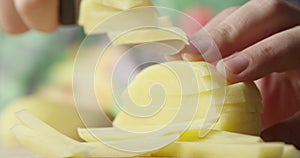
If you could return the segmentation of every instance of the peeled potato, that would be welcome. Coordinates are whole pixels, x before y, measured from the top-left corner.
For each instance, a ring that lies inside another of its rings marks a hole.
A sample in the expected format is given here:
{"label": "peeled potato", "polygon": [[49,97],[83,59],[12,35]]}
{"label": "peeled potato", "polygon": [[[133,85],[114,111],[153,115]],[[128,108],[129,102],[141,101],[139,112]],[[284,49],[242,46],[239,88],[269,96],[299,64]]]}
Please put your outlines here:
{"label": "peeled potato", "polygon": [[[259,92],[254,83],[240,83],[229,85],[222,76],[218,74],[216,68],[204,62],[191,62],[177,61],[175,62],[170,62],[154,65],[142,71],[134,80],[123,93],[122,100],[123,110],[118,114],[113,123],[117,127],[129,130],[134,130],[138,127],[143,125],[162,126],[172,122],[179,122],[209,118],[202,127],[199,123],[199,128],[207,128],[217,121],[214,128],[222,130],[256,135],[260,133],[261,125],[260,114],[262,110],[261,98]],[[219,117],[217,109],[221,109]]]}
{"label": "peeled potato", "polygon": [[[223,87],[228,83],[226,81],[220,74],[212,72],[211,76],[208,71],[206,65],[209,63],[201,62],[198,65],[202,64],[203,72],[194,69],[194,66],[188,62],[180,61],[173,61],[154,65],[144,70],[136,76],[135,80],[128,86],[127,90],[132,100],[137,96],[145,96],[149,97],[151,93],[155,94],[158,93],[162,94],[162,89],[166,95],[178,95],[176,96],[184,95],[197,94],[206,91]],[[151,99],[147,97],[148,101]]]}

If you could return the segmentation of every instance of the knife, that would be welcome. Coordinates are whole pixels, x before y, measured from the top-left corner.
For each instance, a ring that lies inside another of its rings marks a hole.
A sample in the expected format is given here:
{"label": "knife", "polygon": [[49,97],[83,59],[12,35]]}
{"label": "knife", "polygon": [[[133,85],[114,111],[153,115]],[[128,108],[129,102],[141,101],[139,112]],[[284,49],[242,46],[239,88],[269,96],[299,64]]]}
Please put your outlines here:
{"label": "knife", "polygon": [[77,24],[79,15],[79,11],[80,5],[81,0],[59,0],[59,20],[61,25],[72,25]]}

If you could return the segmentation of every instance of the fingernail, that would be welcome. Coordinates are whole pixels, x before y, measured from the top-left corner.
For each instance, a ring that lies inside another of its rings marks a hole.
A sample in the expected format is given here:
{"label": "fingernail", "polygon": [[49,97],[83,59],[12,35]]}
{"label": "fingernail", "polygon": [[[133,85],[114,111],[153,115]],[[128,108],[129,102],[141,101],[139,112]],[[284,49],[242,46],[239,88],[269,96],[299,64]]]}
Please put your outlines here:
{"label": "fingernail", "polygon": [[197,57],[197,54],[188,53],[184,53],[182,54],[181,55],[182,59],[186,61],[197,61],[201,60],[200,56],[198,55]]}
{"label": "fingernail", "polygon": [[229,72],[229,73],[237,75],[238,74],[239,74],[245,70],[246,70],[249,65],[249,60],[245,55],[240,53],[241,54],[232,55],[234,56],[230,57],[223,62],[224,66],[227,72],[228,70]]}
{"label": "fingernail", "polygon": [[185,53],[181,54],[182,59],[186,61],[189,61],[190,59],[189,54],[188,53]]}

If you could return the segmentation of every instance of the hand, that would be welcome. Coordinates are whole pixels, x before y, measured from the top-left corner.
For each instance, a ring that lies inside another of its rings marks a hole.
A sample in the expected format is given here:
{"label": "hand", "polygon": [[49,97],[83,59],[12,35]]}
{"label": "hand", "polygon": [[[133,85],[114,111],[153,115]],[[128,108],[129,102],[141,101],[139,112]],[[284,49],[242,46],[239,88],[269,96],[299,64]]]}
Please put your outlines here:
{"label": "hand", "polygon": [[[282,140],[295,145],[300,149],[300,115],[291,116],[300,110],[300,9],[282,0],[252,0],[242,6],[231,8],[224,11],[218,15],[207,25],[203,29],[207,30],[221,54],[223,60],[218,61],[217,68],[222,74],[226,75],[227,79],[233,83],[241,81],[253,81],[257,79],[256,83],[262,94],[265,110],[262,116],[263,121],[263,125],[266,130],[262,132],[262,137],[266,140]],[[208,37],[200,31],[192,36],[191,40],[204,41],[203,43],[197,43],[196,48],[191,45],[187,47],[179,54],[167,57],[170,59],[198,60],[205,60],[211,62],[217,61],[217,51],[207,51],[211,46],[206,46]]]}
{"label": "hand", "polygon": [[9,34],[20,34],[32,29],[44,32],[52,32],[58,27],[59,23],[59,14],[58,10],[59,6],[59,0],[0,0],[0,28],[5,32]]}
{"label": "hand", "polygon": [[290,71],[278,73],[273,73],[262,78],[262,79],[255,81],[261,93],[263,98],[264,112],[262,116],[263,123],[265,130],[262,131],[261,136],[264,140],[269,141],[284,141],[288,143],[294,144],[300,150],[300,110],[300,70],[293,70],[295,71]]}

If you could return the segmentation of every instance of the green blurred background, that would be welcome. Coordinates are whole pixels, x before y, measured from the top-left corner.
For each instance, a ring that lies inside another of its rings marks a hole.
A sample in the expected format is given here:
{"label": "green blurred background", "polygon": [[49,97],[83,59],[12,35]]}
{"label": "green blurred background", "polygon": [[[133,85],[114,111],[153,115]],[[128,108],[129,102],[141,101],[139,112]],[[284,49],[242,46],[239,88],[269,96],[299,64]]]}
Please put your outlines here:
{"label": "green blurred background", "polygon": [[[38,84],[47,82],[49,67],[59,61],[64,60],[69,53],[75,53],[70,51],[69,47],[75,43],[79,43],[84,37],[84,35],[81,28],[75,26],[71,27],[64,27],[51,34],[45,34],[34,32],[30,32],[22,35],[14,36],[9,36],[0,32],[0,111],[10,102],[16,98],[31,93]],[[217,13],[230,6],[239,6],[246,2],[246,0],[222,0],[224,1],[216,0],[153,0],[154,4],[158,6],[162,6],[172,8],[183,11],[192,6],[200,5],[205,6]]]}

